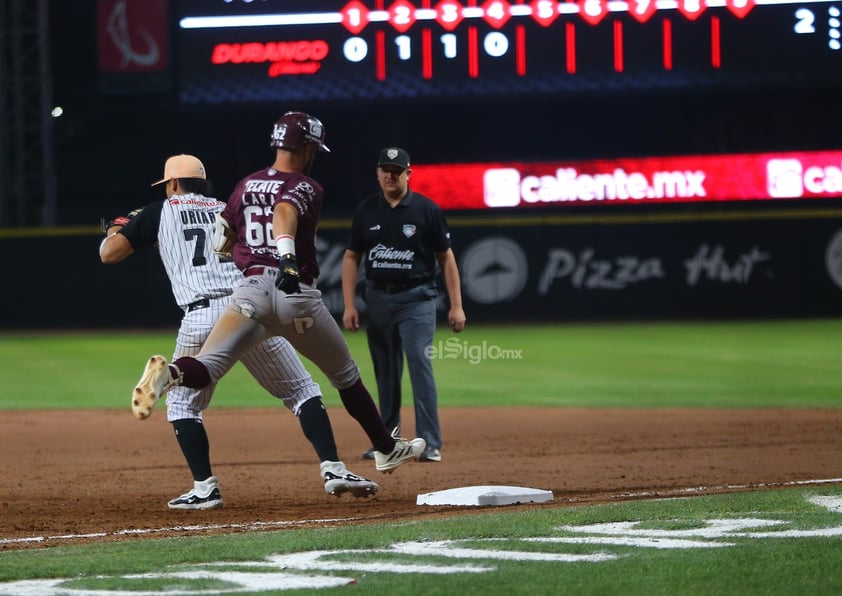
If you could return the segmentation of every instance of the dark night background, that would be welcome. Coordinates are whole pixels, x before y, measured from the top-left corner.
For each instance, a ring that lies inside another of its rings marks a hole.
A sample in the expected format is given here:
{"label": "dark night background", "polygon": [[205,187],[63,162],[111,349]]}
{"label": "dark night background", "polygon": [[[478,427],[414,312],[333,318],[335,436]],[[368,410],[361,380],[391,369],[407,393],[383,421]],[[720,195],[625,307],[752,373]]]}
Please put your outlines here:
{"label": "dark night background", "polygon": [[[492,101],[376,102],[341,105],[312,102],[305,105],[248,105],[217,107],[180,105],[175,92],[123,95],[102,93],[97,79],[96,0],[54,0],[50,4],[54,104],[63,106],[66,114],[55,122],[55,145],[58,191],[58,219],[60,224],[87,224],[161,197],[148,185],[160,176],[164,158],[175,153],[194,153],[203,159],[220,198],[225,198],[237,179],[269,164],[273,156],[267,141],[272,124],[287,109],[300,109],[318,116],[325,123],[331,154],[319,158],[313,173],[327,188],[326,216],[347,216],[361,197],[375,190],[374,161],[381,146],[396,144],[409,149],[415,163],[460,161],[585,159],[652,155],[829,149],[842,147],[842,95],[837,84],[807,88],[787,85],[735,91],[665,91],[596,94]],[[177,65],[173,59],[175,84],[177,88]]]}

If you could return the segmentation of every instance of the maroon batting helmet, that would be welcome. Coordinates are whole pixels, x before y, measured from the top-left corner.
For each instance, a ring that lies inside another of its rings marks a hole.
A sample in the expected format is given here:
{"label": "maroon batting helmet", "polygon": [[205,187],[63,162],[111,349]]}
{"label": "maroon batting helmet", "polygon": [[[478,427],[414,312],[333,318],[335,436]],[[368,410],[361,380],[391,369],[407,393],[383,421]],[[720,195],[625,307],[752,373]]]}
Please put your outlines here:
{"label": "maroon batting helmet", "polygon": [[275,123],[271,136],[270,147],[279,148],[294,151],[306,144],[311,143],[316,143],[321,151],[330,152],[329,148],[324,144],[325,132],[324,126],[320,120],[303,112],[290,111],[286,113]]}

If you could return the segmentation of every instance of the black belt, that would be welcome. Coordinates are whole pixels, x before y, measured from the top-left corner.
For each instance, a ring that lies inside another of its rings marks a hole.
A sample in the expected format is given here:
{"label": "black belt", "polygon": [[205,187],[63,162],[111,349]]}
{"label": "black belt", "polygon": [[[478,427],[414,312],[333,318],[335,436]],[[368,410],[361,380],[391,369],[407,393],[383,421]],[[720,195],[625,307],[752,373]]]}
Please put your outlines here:
{"label": "black belt", "polygon": [[417,279],[404,282],[396,283],[385,283],[369,280],[366,282],[368,286],[376,290],[391,293],[395,293],[408,290],[419,286],[431,283],[432,280],[426,279]]}
{"label": "black belt", "polygon": [[[277,268],[258,266],[253,266],[246,269],[244,273],[246,277],[266,274],[273,275],[277,275],[278,270]],[[300,282],[312,286],[315,280],[312,277],[304,275],[300,275]]]}
{"label": "black belt", "polygon": [[201,309],[208,308],[210,303],[208,298],[203,298],[187,305],[186,308],[186,312],[189,312]]}

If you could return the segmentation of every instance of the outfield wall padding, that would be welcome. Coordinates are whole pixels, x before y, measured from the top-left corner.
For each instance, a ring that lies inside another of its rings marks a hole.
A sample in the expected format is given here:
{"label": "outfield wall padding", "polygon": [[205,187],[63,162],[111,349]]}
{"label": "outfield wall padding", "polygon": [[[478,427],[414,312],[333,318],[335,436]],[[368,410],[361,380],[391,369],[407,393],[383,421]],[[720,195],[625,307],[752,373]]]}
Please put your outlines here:
{"label": "outfield wall padding", "polygon": [[[778,214],[769,211],[725,216],[673,215],[621,217],[582,216],[473,218],[450,216],[453,244],[461,270],[465,308],[469,322],[505,323],[509,322],[674,319],[818,317],[842,315],[842,213],[823,211]],[[94,232],[63,235],[59,229],[45,235],[34,229],[30,234],[0,235],[5,256],[2,329],[176,328],[181,312],[174,304],[169,285],[155,250],[141,251],[120,265],[103,266],[97,257],[101,237]],[[319,254],[322,270],[319,286],[331,311],[341,317],[341,262],[348,231],[347,222],[332,222],[319,232]],[[442,291],[438,309],[444,313],[446,305]]]}

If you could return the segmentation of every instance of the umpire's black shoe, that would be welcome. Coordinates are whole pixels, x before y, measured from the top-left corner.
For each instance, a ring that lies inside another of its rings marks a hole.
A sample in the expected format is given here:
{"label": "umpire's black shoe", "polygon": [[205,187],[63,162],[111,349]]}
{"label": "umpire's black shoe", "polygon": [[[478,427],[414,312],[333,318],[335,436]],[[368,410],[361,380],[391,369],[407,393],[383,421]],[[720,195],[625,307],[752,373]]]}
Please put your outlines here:
{"label": "umpire's black shoe", "polygon": [[361,457],[365,460],[373,460],[375,459],[374,454],[374,449],[372,448],[362,453]]}
{"label": "umpire's black shoe", "polygon": [[441,453],[439,449],[428,446],[422,453],[418,458],[418,461],[422,462],[426,461],[431,462],[441,462]]}

